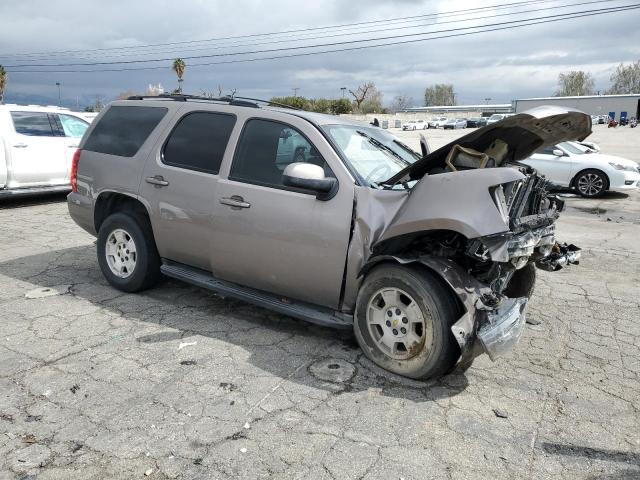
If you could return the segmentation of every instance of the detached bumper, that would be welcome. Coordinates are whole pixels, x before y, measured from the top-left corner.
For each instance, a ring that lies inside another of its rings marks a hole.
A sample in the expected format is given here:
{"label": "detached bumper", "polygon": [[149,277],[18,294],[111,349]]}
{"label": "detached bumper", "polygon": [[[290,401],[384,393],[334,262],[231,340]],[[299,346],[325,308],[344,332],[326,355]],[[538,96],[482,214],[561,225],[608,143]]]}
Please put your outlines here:
{"label": "detached bumper", "polygon": [[498,308],[493,311],[487,313],[487,317],[486,322],[477,330],[477,337],[483,349],[488,355],[492,361],[512,350],[518,342],[523,332],[525,326],[527,299],[524,297],[520,298],[508,298],[503,301]]}

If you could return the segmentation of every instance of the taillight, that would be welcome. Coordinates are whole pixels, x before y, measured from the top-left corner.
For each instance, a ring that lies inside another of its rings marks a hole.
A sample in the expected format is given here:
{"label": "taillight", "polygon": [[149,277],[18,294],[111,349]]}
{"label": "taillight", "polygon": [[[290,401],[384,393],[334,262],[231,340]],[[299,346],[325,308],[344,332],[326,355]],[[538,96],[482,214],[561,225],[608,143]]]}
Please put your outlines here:
{"label": "taillight", "polygon": [[72,161],[70,177],[71,186],[73,192],[77,192],[77,177],[79,162],[81,154],[81,149],[77,149],[74,154]]}

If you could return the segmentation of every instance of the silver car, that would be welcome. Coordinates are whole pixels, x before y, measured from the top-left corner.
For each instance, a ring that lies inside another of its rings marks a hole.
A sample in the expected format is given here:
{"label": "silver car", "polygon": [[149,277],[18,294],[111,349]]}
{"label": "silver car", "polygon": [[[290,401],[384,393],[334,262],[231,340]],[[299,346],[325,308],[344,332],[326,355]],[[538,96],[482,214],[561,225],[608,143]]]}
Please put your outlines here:
{"label": "silver car", "polygon": [[589,135],[591,119],[583,113],[555,107],[541,107],[481,129],[431,153],[417,153],[384,130],[338,117],[260,105],[244,99],[206,99],[184,95],[116,101],[103,111],[85,135],[74,158],[69,210],[76,223],[97,237],[98,264],[110,285],[130,293],[152,287],[164,275],[321,325],[352,329],[367,358],[389,371],[415,379],[443,375],[459,364],[466,367],[482,351],[494,359],[512,349],[523,331],[527,301],[533,288],[536,267],[555,270],[578,259],[578,248],[555,243],[554,223],[563,205],[561,200],[545,192],[546,181],[518,162],[542,146]]}

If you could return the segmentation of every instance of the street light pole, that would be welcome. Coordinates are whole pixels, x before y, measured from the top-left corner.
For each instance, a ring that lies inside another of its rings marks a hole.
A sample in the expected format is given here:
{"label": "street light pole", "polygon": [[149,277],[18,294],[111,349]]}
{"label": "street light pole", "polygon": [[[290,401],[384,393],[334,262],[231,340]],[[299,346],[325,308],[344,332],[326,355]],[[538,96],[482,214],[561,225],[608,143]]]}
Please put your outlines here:
{"label": "street light pole", "polygon": [[345,93],[347,89],[347,87],[341,87],[340,89],[342,92],[342,97],[344,100],[345,96]]}
{"label": "street light pole", "polygon": [[61,84],[60,82],[56,82],[56,86],[58,87],[58,106],[61,106]]}
{"label": "street light pole", "polygon": [[299,87],[296,87],[292,88],[292,89],[294,93],[294,97],[297,97],[297,93],[300,88]]}

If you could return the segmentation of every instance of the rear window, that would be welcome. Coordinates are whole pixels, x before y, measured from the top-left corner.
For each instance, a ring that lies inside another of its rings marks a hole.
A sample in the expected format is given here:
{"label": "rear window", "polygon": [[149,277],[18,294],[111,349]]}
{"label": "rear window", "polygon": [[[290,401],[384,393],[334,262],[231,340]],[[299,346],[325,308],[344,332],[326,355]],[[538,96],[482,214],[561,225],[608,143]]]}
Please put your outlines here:
{"label": "rear window", "polygon": [[135,155],[154,129],[169,110],[163,107],[131,106],[111,106],[90,134],[84,146],[85,150],[126,157],[131,157]]}

